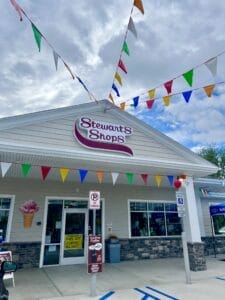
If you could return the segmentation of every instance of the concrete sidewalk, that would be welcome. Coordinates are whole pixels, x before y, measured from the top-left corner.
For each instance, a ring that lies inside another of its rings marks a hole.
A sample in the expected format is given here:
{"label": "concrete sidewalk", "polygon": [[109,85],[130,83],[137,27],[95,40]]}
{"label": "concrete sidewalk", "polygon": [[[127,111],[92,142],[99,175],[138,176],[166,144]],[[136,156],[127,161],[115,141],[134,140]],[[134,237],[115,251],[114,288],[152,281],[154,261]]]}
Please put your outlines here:
{"label": "concrete sidewalk", "polygon": [[[103,268],[103,273],[97,274],[97,297],[90,297],[90,276],[87,272],[85,265],[80,265],[53,267],[49,267],[41,269],[26,269],[18,270],[15,274],[15,287],[13,288],[10,279],[5,281],[10,294],[9,300],[72,300],[76,299],[80,300],[89,299],[121,299],[125,300],[148,299],[182,299],[189,300],[210,299],[225,300],[225,262],[220,260],[225,258],[225,254],[223,257],[207,257],[207,271],[191,272],[192,284],[186,284],[186,280],[183,259],[164,259],[123,262],[115,264],[105,264]],[[155,298],[147,297],[154,294]],[[147,286],[154,289],[145,288]],[[163,294],[169,295],[167,297]]]}

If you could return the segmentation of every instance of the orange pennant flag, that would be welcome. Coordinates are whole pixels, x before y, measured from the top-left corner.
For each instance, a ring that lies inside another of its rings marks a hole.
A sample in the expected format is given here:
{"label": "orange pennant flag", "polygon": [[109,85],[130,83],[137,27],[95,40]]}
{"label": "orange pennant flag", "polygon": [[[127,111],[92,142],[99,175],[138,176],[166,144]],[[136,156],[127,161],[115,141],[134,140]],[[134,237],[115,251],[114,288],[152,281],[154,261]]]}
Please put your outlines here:
{"label": "orange pennant flag", "polygon": [[63,182],[65,181],[69,173],[69,169],[67,168],[60,168],[60,172],[61,178]]}
{"label": "orange pennant flag", "polygon": [[155,89],[150,90],[148,92],[149,97],[150,101],[152,99],[154,99],[155,95]]}
{"label": "orange pennant flag", "polygon": [[170,100],[171,96],[168,95],[163,97],[164,103],[165,106],[169,106],[170,104]]}
{"label": "orange pennant flag", "polygon": [[215,87],[215,85],[213,84],[211,85],[210,85],[203,87],[205,92],[209,98],[210,96],[211,98],[214,89]]}
{"label": "orange pennant flag", "polygon": [[114,100],[112,96],[110,92],[108,99],[109,98],[113,103],[113,105],[114,103],[115,105]]}
{"label": "orange pennant flag", "polygon": [[144,13],[144,9],[143,5],[142,0],[134,0],[134,4],[133,5],[137,7],[142,13],[143,15]]}
{"label": "orange pennant flag", "polygon": [[102,183],[103,178],[104,174],[104,172],[102,171],[96,171],[96,175],[98,179],[98,182],[101,183]]}
{"label": "orange pennant flag", "polygon": [[124,102],[122,103],[120,103],[120,109],[123,111],[125,111],[125,107],[126,103]]}
{"label": "orange pennant flag", "polygon": [[122,80],[120,75],[117,71],[115,74],[115,78],[119,83],[122,87]]}
{"label": "orange pennant flag", "polygon": [[162,180],[162,176],[160,175],[156,175],[155,178],[156,182],[158,187],[160,187]]}
{"label": "orange pennant flag", "polygon": [[70,74],[73,80],[75,79],[75,77],[70,68],[65,62],[64,63],[63,61],[64,65]]}

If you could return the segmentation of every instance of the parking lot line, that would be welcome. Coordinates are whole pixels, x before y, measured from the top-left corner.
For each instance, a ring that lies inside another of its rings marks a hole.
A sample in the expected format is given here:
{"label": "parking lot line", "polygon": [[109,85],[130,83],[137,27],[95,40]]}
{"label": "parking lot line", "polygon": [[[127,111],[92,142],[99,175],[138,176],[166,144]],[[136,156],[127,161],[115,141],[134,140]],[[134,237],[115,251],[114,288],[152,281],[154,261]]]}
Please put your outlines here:
{"label": "parking lot line", "polygon": [[145,287],[157,293],[167,297],[169,299],[175,300],[179,300],[179,299],[167,294],[168,293],[165,293],[161,291],[151,287],[147,286]]}
{"label": "parking lot line", "polygon": [[141,300],[147,300],[149,298],[156,300],[160,300],[160,298],[156,297],[155,296],[144,291],[138,288],[134,288],[134,290],[135,290],[145,295],[144,296]]}
{"label": "parking lot line", "polygon": [[111,291],[101,297],[100,299],[99,297],[99,300],[103,300],[107,299],[112,295],[116,292],[115,291]]}
{"label": "parking lot line", "polygon": [[216,279],[222,280],[225,281],[225,278],[220,277],[216,277]]}

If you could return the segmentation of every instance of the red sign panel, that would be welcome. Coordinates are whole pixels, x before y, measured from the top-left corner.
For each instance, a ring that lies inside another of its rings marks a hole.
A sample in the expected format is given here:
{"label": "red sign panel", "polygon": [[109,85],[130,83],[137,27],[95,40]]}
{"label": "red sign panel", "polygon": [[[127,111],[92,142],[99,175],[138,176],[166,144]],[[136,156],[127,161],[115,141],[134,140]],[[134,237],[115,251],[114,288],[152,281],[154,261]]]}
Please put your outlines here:
{"label": "red sign panel", "polygon": [[88,273],[95,273],[102,272],[102,237],[100,236],[96,236],[90,235],[88,238]]}

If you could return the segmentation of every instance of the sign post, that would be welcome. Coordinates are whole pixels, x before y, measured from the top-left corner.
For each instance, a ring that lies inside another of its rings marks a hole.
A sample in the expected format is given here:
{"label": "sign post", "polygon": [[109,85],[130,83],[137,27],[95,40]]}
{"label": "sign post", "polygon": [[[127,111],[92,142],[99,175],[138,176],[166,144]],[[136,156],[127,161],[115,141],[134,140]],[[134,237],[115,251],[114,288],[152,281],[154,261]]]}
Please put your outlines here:
{"label": "sign post", "polygon": [[100,236],[96,236],[96,209],[100,209],[100,192],[98,191],[90,191],[89,194],[89,209],[93,209],[93,235],[89,235],[88,240],[88,271],[91,275],[90,290],[90,294],[93,298],[97,295],[96,290],[96,281],[97,277],[95,273],[102,272],[102,237]]}
{"label": "sign post", "polygon": [[186,278],[186,283],[190,284],[191,282],[191,277],[190,268],[188,251],[186,234],[184,226],[184,222],[183,218],[185,217],[185,206],[184,197],[183,193],[177,192],[176,193],[176,199],[178,215],[181,218],[182,222],[182,231],[183,229],[182,236],[182,242],[184,259]]}

